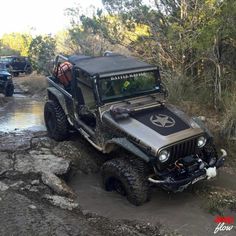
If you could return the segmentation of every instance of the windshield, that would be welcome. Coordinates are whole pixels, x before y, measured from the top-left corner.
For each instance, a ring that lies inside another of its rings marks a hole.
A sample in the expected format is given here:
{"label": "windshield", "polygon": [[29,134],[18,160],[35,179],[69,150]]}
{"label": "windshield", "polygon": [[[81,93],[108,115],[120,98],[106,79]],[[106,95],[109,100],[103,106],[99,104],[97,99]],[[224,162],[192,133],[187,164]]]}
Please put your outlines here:
{"label": "windshield", "polygon": [[160,87],[158,85],[158,73],[156,72],[143,72],[139,73],[135,73],[123,75],[120,75],[102,79],[99,82],[99,87],[101,100],[105,102],[114,101],[123,98],[125,98],[153,93],[159,91]]}
{"label": "windshield", "polygon": [[11,57],[2,57],[0,60],[1,61],[6,63],[7,62],[11,62],[13,58]]}

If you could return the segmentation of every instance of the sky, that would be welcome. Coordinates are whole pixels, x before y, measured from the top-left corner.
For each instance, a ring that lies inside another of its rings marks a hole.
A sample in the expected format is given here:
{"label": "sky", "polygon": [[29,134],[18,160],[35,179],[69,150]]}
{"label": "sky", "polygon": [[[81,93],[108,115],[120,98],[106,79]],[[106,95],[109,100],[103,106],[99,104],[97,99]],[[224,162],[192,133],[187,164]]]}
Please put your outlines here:
{"label": "sky", "polygon": [[101,0],[2,0],[0,4],[0,37],[5,33],[18,32],[30,32],[33,34],[54,34],[59,31],[69,26],[69,20],[64,13],[66,8],[70,8],[79,4],[84,10],[85,8],[89,9],[91,5],[102,8]]}

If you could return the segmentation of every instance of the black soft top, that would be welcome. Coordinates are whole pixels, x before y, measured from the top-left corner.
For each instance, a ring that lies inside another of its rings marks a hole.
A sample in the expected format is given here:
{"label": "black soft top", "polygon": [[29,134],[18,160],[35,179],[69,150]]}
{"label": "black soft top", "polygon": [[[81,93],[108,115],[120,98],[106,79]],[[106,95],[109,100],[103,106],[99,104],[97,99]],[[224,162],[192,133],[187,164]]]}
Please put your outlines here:
{"label": "black soft top", "polygon": [[95,75],[99,75],[99,77],[106,77],[121,74],[131,73],[156,70],[157,68],[156,66],[148,64],[148,63],[141,61],[138,60],[134,58],[116,54],[116,55],[103,56],[99,57],[93,57],[81,55],[76,56],[78,55],[70,56],[68,59],[69,63],[70,62],[80,69],[86,72],[91,76]]}

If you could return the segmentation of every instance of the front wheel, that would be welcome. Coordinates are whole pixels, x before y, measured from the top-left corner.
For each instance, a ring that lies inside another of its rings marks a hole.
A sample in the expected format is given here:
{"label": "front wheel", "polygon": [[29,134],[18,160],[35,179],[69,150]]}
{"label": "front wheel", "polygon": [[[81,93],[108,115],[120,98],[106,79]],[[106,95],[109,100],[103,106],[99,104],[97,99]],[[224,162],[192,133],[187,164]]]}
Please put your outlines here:
{"label": "front wheel", "polygon": [[56,140],[56,141],[60,141],[64,140],[68,137],[69,131],[69,126],[66,115],[65,114],[62,108],[59,103],[55,101],[50,100],[46,102],[44,109],[44,116],[45,122],[49,137],[50,137]]}
{"label": "front wheel", "polygon": [[133,163],[128,160],[124,159],[113,159],[104,163],[102,167],[102,172],[103,182],[104,186],[107,191],[115,191],[124,196],[126,196],[129,202],[137,206],[141,205],[146,202],[150,199],[150,191],[149,184],[147,180],[147,176],[143,175],[133,164]]}
{"label": "front wheel", "polygon": [[6,97],[12,97],[14,93],[14,85],[12,84],[8,84],[5,89],[4,94]]}
{"label": "front wheel", "polygon": [[13,72],[13,76],[16,77],[20,76],[19,75],[19,72]]}

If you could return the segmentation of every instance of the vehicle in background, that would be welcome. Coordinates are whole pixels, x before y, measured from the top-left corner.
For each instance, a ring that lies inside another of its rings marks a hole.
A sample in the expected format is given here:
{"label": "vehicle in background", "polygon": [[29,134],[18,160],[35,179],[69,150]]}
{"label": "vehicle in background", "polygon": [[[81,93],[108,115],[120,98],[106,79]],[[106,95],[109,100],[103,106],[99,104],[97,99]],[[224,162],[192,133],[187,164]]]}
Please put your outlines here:
{"label": "vehicle in background", "polygon": [[6,64],[6,66],[11,74],[16,77],[19,76],[20,73],[31,74],[32,72],[32,68],[31,64],[28,59],[27,57],[17,56],[3,56],[0,58],[0,62]]}
{"label": "vehicle in background", "polygon": [[7,68],[5,64],[4,63],[0,63],[0,93],[2,93],[7,97],[11,97],[13,95],[14,91],[14,87],[12,79],[12,75],[9,73]]}

